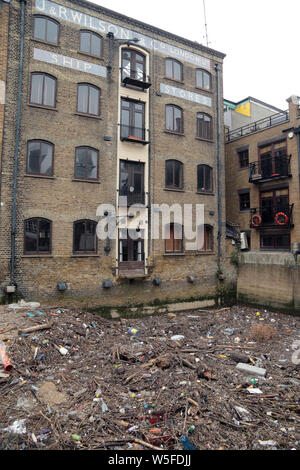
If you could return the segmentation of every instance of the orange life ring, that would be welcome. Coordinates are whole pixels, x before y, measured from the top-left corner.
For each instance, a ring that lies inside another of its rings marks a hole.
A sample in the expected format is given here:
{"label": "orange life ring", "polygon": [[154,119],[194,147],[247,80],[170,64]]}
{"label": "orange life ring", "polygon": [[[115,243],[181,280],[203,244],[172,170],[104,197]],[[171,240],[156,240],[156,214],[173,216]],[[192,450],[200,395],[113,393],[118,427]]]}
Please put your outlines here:
{"label": "orange life ring", "polygon": [[[287,224],[289,219],[288,220],[288,216],[285,214],[286,213],[280,212],[276,214],[275,219],[276,224],[281,225],[279,226],[283,226]],[[284,219],[284,221],[280,221],[279,217],[283,217]]]}
{"label": "orange life ring", "polygon": [[262,217],[260,215],[256,214],[254,216],[253,214],[251,221],[252,221],[252,225],[255,227],[257,227],[261,225],[262,221]]}

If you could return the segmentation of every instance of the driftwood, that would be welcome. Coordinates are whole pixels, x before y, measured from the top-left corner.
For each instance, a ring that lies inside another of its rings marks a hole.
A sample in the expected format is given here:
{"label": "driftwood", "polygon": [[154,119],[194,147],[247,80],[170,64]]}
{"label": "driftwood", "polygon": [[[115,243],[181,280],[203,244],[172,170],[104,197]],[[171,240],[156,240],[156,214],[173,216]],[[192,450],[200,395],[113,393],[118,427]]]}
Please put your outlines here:
{"label": "driftwood", "polygon": [[32,327],[24,329],[19,329],[18,332],[20,334],[25,334],[29,333],[43,330],[48,329],[49,329],[53,326],[54,322],[52,321],[51,321],[47,324],[45,324]]}

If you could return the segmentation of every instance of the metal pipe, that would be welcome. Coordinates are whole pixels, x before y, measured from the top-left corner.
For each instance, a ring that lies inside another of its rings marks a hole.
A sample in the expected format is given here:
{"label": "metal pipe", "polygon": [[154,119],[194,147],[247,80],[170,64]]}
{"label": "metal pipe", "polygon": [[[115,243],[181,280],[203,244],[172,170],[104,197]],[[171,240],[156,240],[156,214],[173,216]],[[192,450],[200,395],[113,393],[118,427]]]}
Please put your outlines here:
{"label": "metal pipe", "polygon": [[217,257],[218,261],[218,269],[220,272],[221,266],[221,251],[222,229],[222,189],[221,166],[221,123],[220,100],[220,95],[221,97],[220,88],[219,65],[215,64],[216,77],[217,99],[217,160],[218,185],[218,253]]}
{"label": "metal pipe", "polygon": [[16,134],[16,143],[14,161],[14,174],[13,191],[12,214],[11,242],[11,270],[10,274],[11,278],[11,284],[15,286],[15,250],[16,228],[16,217],[17,195],[18,166],[20,136],[21,114],[22,85],[23,77],[24,48],[24,37],[25,15],[25,5],[27,0],[19,0],[21,4],[21,11],[20,34],[20,48],[19,71],[18,96],[17,101],[17,111]]}

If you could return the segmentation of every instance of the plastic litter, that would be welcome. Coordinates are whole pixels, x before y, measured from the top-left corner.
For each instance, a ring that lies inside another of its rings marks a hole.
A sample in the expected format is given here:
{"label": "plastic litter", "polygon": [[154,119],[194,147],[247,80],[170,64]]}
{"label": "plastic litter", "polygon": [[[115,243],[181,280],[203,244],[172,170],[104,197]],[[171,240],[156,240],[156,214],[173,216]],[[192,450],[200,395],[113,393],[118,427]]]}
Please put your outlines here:
{"label": "plastic litter", "polygon": [[20,420],[18,420],[14,421],[12,425],[6,428],[1,429],[2,431],[11,433],[16,434],[26,434],[26,428],[25,424],[26,420],[24,419]]}
{"label": "plastic litter", "polygon": [[186,436],[182,436],[182,439],[181,437],[180,441],[183,446],[185,450],[197,450],[196,448],[189,440]]}

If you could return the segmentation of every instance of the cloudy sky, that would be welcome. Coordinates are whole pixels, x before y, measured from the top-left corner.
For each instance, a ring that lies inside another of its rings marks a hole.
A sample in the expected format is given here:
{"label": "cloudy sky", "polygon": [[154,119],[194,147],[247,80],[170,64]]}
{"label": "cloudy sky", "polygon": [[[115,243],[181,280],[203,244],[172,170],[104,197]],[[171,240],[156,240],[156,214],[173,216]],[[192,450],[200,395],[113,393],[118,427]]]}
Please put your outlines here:
{"label": "cloudy sky", "polygon": [[[299,53],[300,0],[205,0],[208,31],[209,47],[213,48],[226,54],[224,66],[224,98],[234,101],[241,100],[249,95],[283,109],[288,109],[286,99],[293,94],[300,95],[300,58]],[[136,0],[88,0],[102,6],[206,45],[203,0],[155,0],[144,2]]]}

